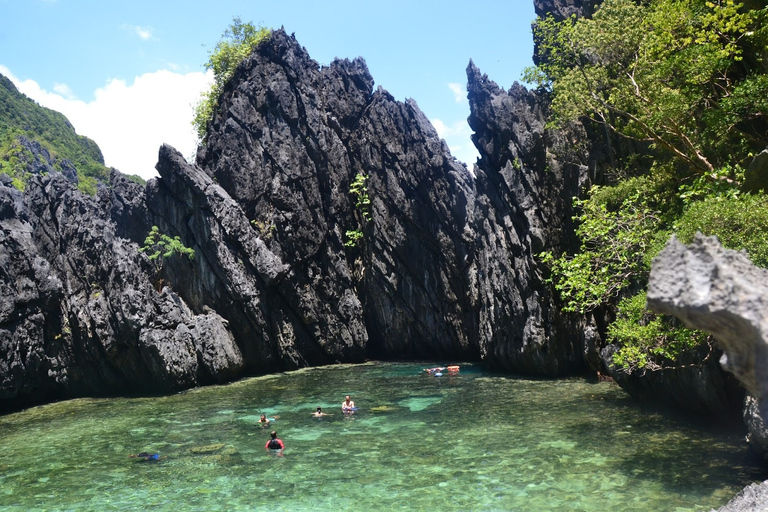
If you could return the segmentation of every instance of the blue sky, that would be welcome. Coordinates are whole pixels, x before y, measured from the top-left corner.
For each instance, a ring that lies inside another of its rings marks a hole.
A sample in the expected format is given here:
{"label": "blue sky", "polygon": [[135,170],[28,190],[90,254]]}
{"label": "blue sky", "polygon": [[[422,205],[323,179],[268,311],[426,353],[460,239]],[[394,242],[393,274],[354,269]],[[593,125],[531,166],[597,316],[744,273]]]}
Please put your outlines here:
{"label": "blue sky", "polygon": [[470,59],[499,86],[508,88],[531,62],[532,46],[530,23],[534,19],[533,0],[391,0],[384,2],[333,0],[318,1],[290,0],[149,1],[75,0],[0,0],[0,72],[10,77],[23,92],[41,104],[66,114],[78,132],[94,139],[101,146],[107,164],[127,173],[153,177],[158,147],[165,141],[191,157],[196,144],[191,126],[192,106],[210,80],[203,67],[210,51],[234,17],[272,28],[285,27],[321,66],[337,58],[364,57],[375,82],[401,101],[412,97],[450,145],[453,155],[471,165],[477,157],[469,138],[465,69]]}

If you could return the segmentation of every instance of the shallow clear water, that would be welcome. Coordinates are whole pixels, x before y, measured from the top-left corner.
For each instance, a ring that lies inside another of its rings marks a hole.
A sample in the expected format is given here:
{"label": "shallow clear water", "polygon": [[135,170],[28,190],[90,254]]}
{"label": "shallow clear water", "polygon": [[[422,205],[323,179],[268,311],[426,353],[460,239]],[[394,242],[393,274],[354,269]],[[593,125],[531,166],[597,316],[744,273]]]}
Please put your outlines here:
{"label": "shallow clear water", "polygon": [[[0,418],[0,509],[5,510],[170,510],[174,511],[259,510],[471,510],[526,511],[576,510],[589,511],[702,511],[724,504],[747,483],[768,477],[747,455],[740,434],[716,432],[641,409],[615,385],[575,379],[548,381],[499,376],[465,364],[458,376],[429,377],[415,364],[372,363],[364,365],[325,367],[245,380],[231,385],[205,388],[162,398],[78,400],[52,404]],[[280,417],[272,424],[287,446],[282,458],[263,449],[269,434],[257,424],[260,413]],[[349,418],[339,410],[345,394],[351,394],[360,410]],[[127,455],[143,451],[158,452],[165,458],[157,462],[140,462]],[[319,420],[310,416],[318,405],[334,415]]]}

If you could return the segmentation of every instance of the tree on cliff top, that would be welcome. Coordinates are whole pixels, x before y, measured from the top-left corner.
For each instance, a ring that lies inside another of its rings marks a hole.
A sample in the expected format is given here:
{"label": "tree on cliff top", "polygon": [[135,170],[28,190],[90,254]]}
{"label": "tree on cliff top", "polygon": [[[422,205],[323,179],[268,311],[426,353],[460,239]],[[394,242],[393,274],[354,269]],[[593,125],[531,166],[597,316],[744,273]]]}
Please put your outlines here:
{"label": "tree on cliff top", "polygon": [[270,35],[271,31],[267,28],[254,26],[251,22],[243,23],[239,17],[235,17],[230,25],[210,53],[209,58],[205,65],[206,70],[213,70],[214,80],[210,90],[203,93],[201,100],[196,107],[193,123],[200,141],[205,141],[207,134],[208,123],[212,120],[220,96],[226,83],[231,79],[237,66],[250,55],[255,48]]}

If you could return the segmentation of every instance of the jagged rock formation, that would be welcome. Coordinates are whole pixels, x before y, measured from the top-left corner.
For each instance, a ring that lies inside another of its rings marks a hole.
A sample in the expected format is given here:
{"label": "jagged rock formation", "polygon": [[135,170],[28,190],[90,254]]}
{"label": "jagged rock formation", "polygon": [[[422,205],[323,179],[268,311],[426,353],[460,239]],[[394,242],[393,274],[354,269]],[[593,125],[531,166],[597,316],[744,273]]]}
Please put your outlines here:
{"label": "jagged rock formation", "polygon": [[[484,360],[490,365],[520,372],[556,376],[595,365],[598,326],[560,315],[534,256],[538,251],[568,244],[571,197],[592,180],[585,164],[564,166],[547,158],[543,111],[536,95],[516,86],[507,94],[471,65],[468,74],[475,141],[481,154],[476,178],[453,157],[414,102],[397,102],[383,89],[376,90],[363,60],[337,60],[327,67],[319,67],[293,37],[278,30],[239,69],[224,94],[197,164],[188,164],[173,148],[161,147],[157,168],[161,177],[143,187],[112,171],[110,188],[102,188],[95,200],[78,194],[54,174],[34,179],[24,196],[6,186],[4,259],[20,260],[3,275],[5,317],[0,318],[7,372],[3,373],[5,404],[31,402],[38,398],[117,392],[166,391],[258,373],[374,357]],[[137,249],[152,225],[197,251],[193,260],[169,258],[158,272]],[[366,175],[370,212],[362,211],[349,187],[360,173]],[[32,253],[46,272],[34,274],[24,256]],[[355,247],[347,243],[353,230],[364,235]],[[25,245],[16,240],[22,221]],[[34,360],[21,360],[19,354],[35,353]],[[30,275],[20,289],[20,275]],[[26,298],[27,288],[38,290]]]}
{"label": "jagged rock formation", "polygon": [[19,152],[20,165],[29,170],[34,174],[43,174],[56,172],[58,166],[63,175],[77,186],[78,182],[77,171],[70,161],[66,159],[55,161],[48,150],[41,145],[38,141],[30,139],[23,135],[16,136],[16,144],[23,150]]}
{"label": "jagged rock formation", "polygon": [[543,17],[550,13],[557,21],[562,20],[574,15],[578,17],[587,17],[591,16],[602,2],[602,0],[534,0],[534,8],[537,16]]}
{"label": "jagged rock formation", "polygon": [[[292,264],[291,285],[297,289],[323,291],[315,300],[331,306],[317,318],[326,318],[342,296],[359,297],[360,302],[350,312],[361,325],[364,317],[367,328],[369,353],[381,356],[478,358],[473,315],[473,297],[465,277],[471,231],[468,224],[473,202],[470,177],[465,167],[453,158],[414,102],[398,103],[384,90],[373,91],[373,81],[362,59],[334,61],[329,67],[320,68],[294,38],[278,30],[241,66],[221,100],[221,109],[211,125],[206,145],[198,157],[199,164],[238,202],[260,231],[270,250]],[[349,186],[359,172],[368,176],[367,191],[371,201],[370,222],[357,207]],[[345,247],[348,230],[365,234],[357,248]],[[332,334],[318,324],[317,336]]]}
{"label": "jagged rock formation", "polygon": [[752,512],[768,510],[768,482],[756,483],[751,484],[738,493],[730,502],[716,510],[719,512]]}
{"label": "jagged rock formation", "polygon": [[474,132],[473,140],[481,156],[475,169],[477,196],[477,282],[482,306],[480,310],[481,346],[487,362],[511,371],[555,375],[583,369],[597,360],[598,331],[594,318],[585,319],[563,315],[557,307],[550,287],[544,283],[546,269],[539,265],[535,256],[543,250],[562,250],[572,238],[572,197],[581,195],[592,179],[587,165],[564,165],[546,156],[549,145],[544,127],[546,120],[546,101],[516,83],[507,92],[501,89],[471,63],[467,71],[471,115],[468,121]]}
{"label": "jagged rock formation", "polygon": [[706,237],[698,233],[691,244],[685,246],[673,236],[653,262],[648,291],[648,307],[656,312],[673,315],[679,318],[689,327],[704,330],[712,334],[725,352],[720,361],[724,368],[735,375],[750,394],[745,401],[744,420],[749,431],[748,440],[755,451],[765,456],[768,436],[763,419],[768,417],[768,334],[764,321],[768,298],[768,271],[754,266],[745,253],[724,249],[715,237]]}
{"label": "jagged rock formation", "polygon": [[164,274],[193,309],[197,311],[215,310],[225,318],[243,353],[248,370],[260,373],[342,361],[362,362],[366,335],[359,302],[350,289],[312,281],[314,271],[319,274],[339,267],[330,256],[325,267],[303,267],[293,259],[289,263],[268,248],[243,210],[215,181],[198,167],[186,163],[178,152],[167,146],[162,146],[157,167],[162,179],[150,183],[147,188],[147,201],[151,214],[161,229],[181,234],[183,240],[197,251],[193,262],[179,261]]}
{"label": "jagged rock formation", "polygon": [[[744,253],[723,249],[715,237],[707,237],[697,234],[692,243],[686,247],[673,237],[662,252],[654,259],[648,289],[648,307],[654,311],[679,317],[688,327],[704,330],[713,334],[725,352],[720,362],[741,381],[746,389],[757,398],[768,397],[768,335],[763,320],[768,303],[768,271],[754,266]],[[768,409],[761,410],[765,418]]]}
{"label": "jagged rock formation", "polygon": [[64,397],[132,392],[152,393],[173,391],[200,384],[226,381],[239,373],[243,360],[218,314],[193,315],[173,291],[156,292],[148,276],[147,261],[130,241],[115,236],[113,225],[102,213],[97,201],[77,192],[60,173],[32,178],[23,197],[5,178],[0,185],[0,256],[2,260],[0,286],[0,397],[4,408]]}

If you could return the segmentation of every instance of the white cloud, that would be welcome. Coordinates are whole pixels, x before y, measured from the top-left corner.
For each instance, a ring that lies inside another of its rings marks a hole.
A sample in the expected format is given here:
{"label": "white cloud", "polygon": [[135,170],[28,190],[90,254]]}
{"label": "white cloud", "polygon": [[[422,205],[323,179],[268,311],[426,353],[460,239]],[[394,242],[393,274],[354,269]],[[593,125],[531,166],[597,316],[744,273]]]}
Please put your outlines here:
{"label": "white cloud", "polygon": [[[181,74],[163,70],[138,76],[130,85],[120,79],[112,79],[103,87],[95,90],[94,99],[89,102],[42,89],[34,80],[19,81],[7,68],[0,66],[0,73],[9,77],[24,94],[46,107],[60,112],[66,116],[79,134],[87,136],[95,140],[103,152],[106,164],[128,174],[137,174],[145,178],[154,177],[159,147],[164,143],[170,144],[187,156],[193,155],[196,149],[196,135],[191,123],[194,114],[193,105],[199,101],[201,92],[210,86],[212,75],[199,72]],[[58,91],[69,90],[57,86]]]}
{"label": "white cloud", "polygon": [[151,39],[153,34],[153,30],[152,27],[142,27],[136,26],[135,29],[136,34],[141,38],[139,39],[146,40]]}
{"label": "white cloud", "polygon": [[76,99],[72,91],[67,84],[59,83],[54,83],[53,90],[61,96],[67,99]]}
{"label": "white cloud", "polygon": [[471,140],[471,130],[468,124],[465,120],[455,121],[447,124],[440,119],[436,118],[430,120],[440,137],[444,139],[449,147],[451,154],[459,160],[465,163],[471,170],[479,155]]}
{"label": "white cloud", "polygon": [[455,101],[457,103],[462,103],[467,101],[467,94],[463,84],[459,83],[447,83],[449,89],[453,92]]}
{"label": "white cloud", "polygon": [[153,27],[149,26],[140,26],[128,24],[126,23],[121,26],[122,29],[127,31],[132,32],[142,40],[149,40],[153,38]]}

